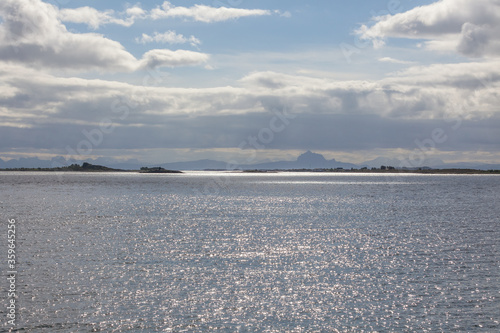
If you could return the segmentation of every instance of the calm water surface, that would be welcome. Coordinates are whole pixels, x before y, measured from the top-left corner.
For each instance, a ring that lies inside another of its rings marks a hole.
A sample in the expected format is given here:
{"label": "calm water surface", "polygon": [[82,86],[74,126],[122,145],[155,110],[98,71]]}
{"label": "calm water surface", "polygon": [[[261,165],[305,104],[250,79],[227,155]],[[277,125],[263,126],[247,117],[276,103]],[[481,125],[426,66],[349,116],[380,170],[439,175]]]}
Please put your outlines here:
{"label": "calm water surface", "polygon": [[[0,173],[0,206],[5,235],[7,218],[18,219],[18,330],[25,332],[323,332],[347,331],[358,332],[444,331],[495,332],[500,331],[500,258],[498,248],[500,241],[500,176],[462,176],[347,174],[237,174],[192,172],[180,175],[55,173]],[[2,330],[6,331],[6,305],[1,305]],[[7,282],[4,278],[2,300],[6,299]],[[7,272],[5,259],[1,269]]]}

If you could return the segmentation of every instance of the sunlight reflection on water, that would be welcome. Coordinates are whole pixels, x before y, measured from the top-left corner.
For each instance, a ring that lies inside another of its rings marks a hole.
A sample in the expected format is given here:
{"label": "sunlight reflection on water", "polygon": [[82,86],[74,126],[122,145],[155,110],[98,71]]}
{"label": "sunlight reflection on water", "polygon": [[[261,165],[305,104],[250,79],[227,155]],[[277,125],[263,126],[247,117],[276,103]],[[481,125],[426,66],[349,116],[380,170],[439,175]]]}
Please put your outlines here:
{"label": "sunlight reflection on water", "polygon": [[93,174],[66,174],[59,182],[54,174],[0,174],[0,190],[8,195],[2,197],[1,206],[19,218],[20,312],[19,328],[35,332],[142,331],[198,332],[203,331],[239,332],[372,331],[494,331],[499,329],[499,215],[500,177],[392,176],[281,174],[248,175],[242,173],[223,176],[231,178],[217,191],[204,196],[200,189],[221,173],[191,173],[183,175]]}

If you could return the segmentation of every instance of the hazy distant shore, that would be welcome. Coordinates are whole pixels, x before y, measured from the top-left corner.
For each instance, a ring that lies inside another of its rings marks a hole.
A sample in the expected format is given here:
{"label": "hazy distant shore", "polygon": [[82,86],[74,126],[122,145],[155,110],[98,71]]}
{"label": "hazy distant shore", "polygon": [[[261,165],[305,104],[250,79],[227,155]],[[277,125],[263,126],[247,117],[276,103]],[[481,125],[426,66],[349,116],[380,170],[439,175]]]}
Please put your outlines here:
{"label": "hazy distant shore", "polygon": [[500,174],[500,170],[487,170],[465,169],[436,169],[414,170],[405,170],[401,169],[387,170],[383,170],[379,169],[373,170],[370,169],[366,170],[357,169],[351,170],[328,170],[295,169],[291,170],[245,170],[242,172],[249,173],[273,173],[296,172],[305,172],[328,173],[366,173],[389,174],[397,173],[412,174],[478,174]]}
{"label": "hazy distant shore", "polygon": [[[397,169],[388,170],[376,169],[352,169],[348,170],[344,169],[300,169],[278,170],[201,170],[208,172],[213,171],[237,173],[297,173],[304,172],[323,173],[327,174],[332,173],[362,173],[385,174],[444,174],[473,174],[496,175],[500,175],[500,170],[488,170],[466,169],[417,169],[413,170]],[[116,169],[99,166],[90,167],[67,167],[45,168],[16,168],[0,169],[0,172],[81,172],[104,173],[116,172],[154,174],[180,174],[184,171],[151,168],[146,170],[130,170]]]}

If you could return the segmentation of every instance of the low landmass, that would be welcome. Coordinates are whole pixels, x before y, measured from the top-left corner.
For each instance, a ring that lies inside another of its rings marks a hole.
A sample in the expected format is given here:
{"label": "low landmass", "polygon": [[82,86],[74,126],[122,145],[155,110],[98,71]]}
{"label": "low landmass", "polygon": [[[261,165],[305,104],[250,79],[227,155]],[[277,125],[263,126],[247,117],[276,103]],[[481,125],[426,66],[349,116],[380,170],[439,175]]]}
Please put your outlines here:
{"label": "low landmass", "polygon": [[[457,169],[459,168],[447,169],[435,169],[426,167],[420,168],[397,168],[390,166],[382,166],[379,168],[322,168],[310,169],[306,168],[298,169],[273,169],[275,170],[262,169],[235,170],[231,172],[256,173],[268,173],[291,172],[312,172],[335,173],[398,173],[437,174],[500,174],[500,170]],[[0,171],[33,171],[56,172],[126,172],[133,173],[174,174],[179,174],[183,173],[182,171],[166,169],[162,167],[141,167],[140,170],[127,170],[111,168],[104,166],[92,164],[85,162],[82,165],[74,164],[68,166],[49,168],[14,168],[0,169]],[[224,172],[229,170],[220,170]]]}
{"label": "low landmass", "polygon": [[72,164],[68,166],[57,167],[49,168],[14,168],[0,169],[0,171],[35,171],[56,172],[119,172],[127,170],[116,169],[103,166],[99,165],[95,165],[85,162],[81,166],[77,164]]}
{"label": "low landmass", "polygon": [[500,174],[500,170],[488,170],[466,169],[436,169],[426,168],[410,169],[406,168],[398,169],[391,167],[384,167],[382,168],[378,168],[344,169],[340,168],[334,169],[308,169],[264,170],[255,169],[249,170],[243,170],[244,173],[267,173],[290,172],[296,172],[341,173],[377,173],[381,174],[388,173],[423,174]]}
{"label": "low landmass", "polygon": [[155,168],[150,168],[144,167],[139,170],[127,170],[111,168],[105,166],[99,165],[95,165],[85,162],[82,165],[72,164],[68,166],[48,168],[14,168],[0,169],[0,171],[29,171],[58,172],[126,172],[153,173],[182,173],[181,171],[173,170],[167,170],[163,168],[159,167]]}
{"label": "low landmass", "polygon": [[174,170],[168,170],[161,167],[156,167],[150,168],[146,167],[142,167],[139,172],[142,173],[182,173],[182,171]]}

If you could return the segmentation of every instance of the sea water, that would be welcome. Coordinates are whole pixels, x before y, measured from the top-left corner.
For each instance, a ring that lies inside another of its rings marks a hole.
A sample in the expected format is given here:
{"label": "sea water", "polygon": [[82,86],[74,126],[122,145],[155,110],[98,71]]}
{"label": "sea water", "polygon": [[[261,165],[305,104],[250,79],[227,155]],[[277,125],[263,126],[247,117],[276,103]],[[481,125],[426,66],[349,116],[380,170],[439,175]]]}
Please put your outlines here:
{"label": "sea water", "polygon": [[[7,219],[17,219],[17,316],[15,329],[31,332],[322,332],[448,331],[493,332],[500,330],[500,255],[500,176],[448,175],[291,173],[261,174],[210,172],[191,172],[180,174],[0,172],[0,202],[4,239],[1,243],[3,276],[7,270]],[[7,300],[0,304],[1,330],[8,331]],[[2,301],[7,299],[8,280],[4,279]]]}

